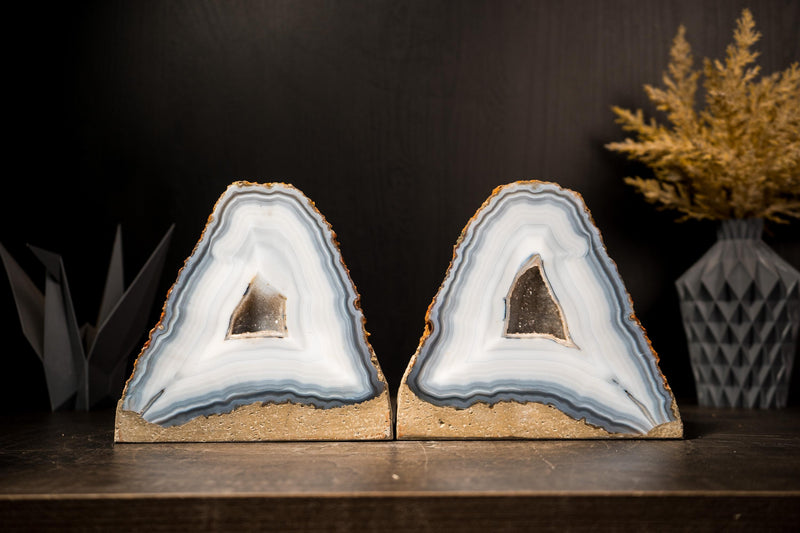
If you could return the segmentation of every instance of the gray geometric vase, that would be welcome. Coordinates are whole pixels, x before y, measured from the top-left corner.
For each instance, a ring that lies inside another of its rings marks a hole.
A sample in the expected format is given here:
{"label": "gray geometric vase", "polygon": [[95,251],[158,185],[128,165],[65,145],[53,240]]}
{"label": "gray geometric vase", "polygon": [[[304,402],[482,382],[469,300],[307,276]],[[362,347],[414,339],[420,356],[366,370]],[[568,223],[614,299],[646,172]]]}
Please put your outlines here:
{"label": "gray geometric vase", "polygon": [[761,238],[763,221],[759,219],[723,221],[717,233],[717,241],[706,254],[676,281],[682,315],[700,406],[761,408],[786,407],[789,381],[797,344],[800,321],[800,273],[765,244]]}

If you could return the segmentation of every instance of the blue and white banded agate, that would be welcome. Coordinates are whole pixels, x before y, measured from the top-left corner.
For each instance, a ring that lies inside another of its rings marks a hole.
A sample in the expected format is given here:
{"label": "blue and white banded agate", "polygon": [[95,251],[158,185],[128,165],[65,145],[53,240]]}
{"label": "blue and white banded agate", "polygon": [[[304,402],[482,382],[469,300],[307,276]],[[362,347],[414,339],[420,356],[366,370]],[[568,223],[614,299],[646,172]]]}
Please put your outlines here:
{"label": "blue and white banded agate", "polygon": [[[417,398],[432,405],[466,409],[480,402],[491,406],[501,402],[535,402],[553,406],[570,417],[615,434],[646,434],[655,427],[675,421],[674,400],[657,365],[657,359],[643,329],[635,317],[629,295],[580,196],[549,182],[517,182],[498,188],[463,230],[445,279],[428,312],[426,332],[403,382]],[[549,335],[507,335],[507,298],[522,269],[536,261],[561,314],[566,332],[565,341]],[[398,425],[405,414],[398,412]]]}
{"label": "blue and white banded agate", "polygon": [[[165,303],[163,315],[138,360],[123,397],[121,409],[138,413],[145,421],[165,427],[179,425],[197,417],[228,413],[245,404],[294,402],[325,409],[364,402],[383,393],[386,388],[365,333],[357,295],[327,222],[303,193],[290,185],[238,182],[231,185],[219,199],[198,244],[184,266]],[[274,295],[284,316],[271,316],[270,320],[282,323],[266,335],[233,332],[232,315],[248,301],[242,299],[253,284],[263,294]]]}

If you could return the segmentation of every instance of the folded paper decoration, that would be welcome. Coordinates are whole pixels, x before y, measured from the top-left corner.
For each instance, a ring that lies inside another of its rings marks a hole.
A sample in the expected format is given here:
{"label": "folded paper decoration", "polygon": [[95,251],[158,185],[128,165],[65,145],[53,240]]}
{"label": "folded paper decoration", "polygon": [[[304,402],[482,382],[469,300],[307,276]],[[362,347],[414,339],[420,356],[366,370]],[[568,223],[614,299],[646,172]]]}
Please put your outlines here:
{"label": "folded paper decoration", "polygon": [[682,425],[673,395],[658,367],[656,355],[634,313],[628,293],[580,196],[555,184],[531,181],[514,183],[497,188],[463,230],[443,284],[427,311],[425,332],[403,378],[398,397],[397,434],[399,439],[460,438],[591,438],[618,437],[681,438]]}
{"label": "folded paper decoration", "polygon": [[108,398],[113,399],[118,396],[123,385],[131,352],[141,342],[140,337],[151,310],[173,229],[170,228],[128,288],[124,288],[121,229],[118,225],[96,325],[78,326],[63,261],[60,255],[33,246],[29,247],[46,269],[44,295],[36,286],[4,247],[0,244],[0,255],[10,281],[23,332],[43,365],[52,410],[69,409],[87,410]]}
{"label": "folded paper decoration", "polygon": [[331,227],[307,197],[290,185],[235,182],[221,196],[200,239],[168,295],[161,318],[142,351],[118,405],[115,438],[121,442],[172,441],[333,440],[391,439],[392,435],[391,407],[386,383],[367,337],[359,298],[340,253]]}

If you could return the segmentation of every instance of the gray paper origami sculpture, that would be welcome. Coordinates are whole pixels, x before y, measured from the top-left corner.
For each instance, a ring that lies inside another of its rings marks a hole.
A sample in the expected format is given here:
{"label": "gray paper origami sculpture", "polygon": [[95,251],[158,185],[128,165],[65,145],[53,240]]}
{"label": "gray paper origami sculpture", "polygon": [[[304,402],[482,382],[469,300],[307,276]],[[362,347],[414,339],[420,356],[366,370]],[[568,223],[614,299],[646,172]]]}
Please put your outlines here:
{"label": "gray paper origami sculpture", "polygon": [[124,289],[121,231],[118,226],[96,326],[85,324],[79,328],[61,255],[30,246],[31,250],[46,268],[45,288],[44,295],[0,243],[0,256],[8,275],[24,335],[43,364],[52,410],[74,407],[79,410],[87,410],[105,398],[119,396],[126,375],[128,356],[138,344],[148,319],[174,226],[172,225],[127,290]]}

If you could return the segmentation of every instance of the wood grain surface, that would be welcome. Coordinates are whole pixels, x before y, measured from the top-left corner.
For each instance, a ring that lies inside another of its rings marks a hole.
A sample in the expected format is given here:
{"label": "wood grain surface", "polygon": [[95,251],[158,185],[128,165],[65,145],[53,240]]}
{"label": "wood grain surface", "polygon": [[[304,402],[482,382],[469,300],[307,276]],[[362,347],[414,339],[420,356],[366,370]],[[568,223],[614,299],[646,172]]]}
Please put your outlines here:
{"label": "wood grain surface", "polygon": [[5,416],[0,421],[0,523],[4,531],[29,528],[78,529],[100,528],[189,530],[210,529],[345,531],[438,531],[508,531],[533,528],[706,530],[766,528],[791,529],[800,519],[800,411],[684,410],[687,439],[667,441],[504,441],[169,444],[112,444],[112,412]]}

